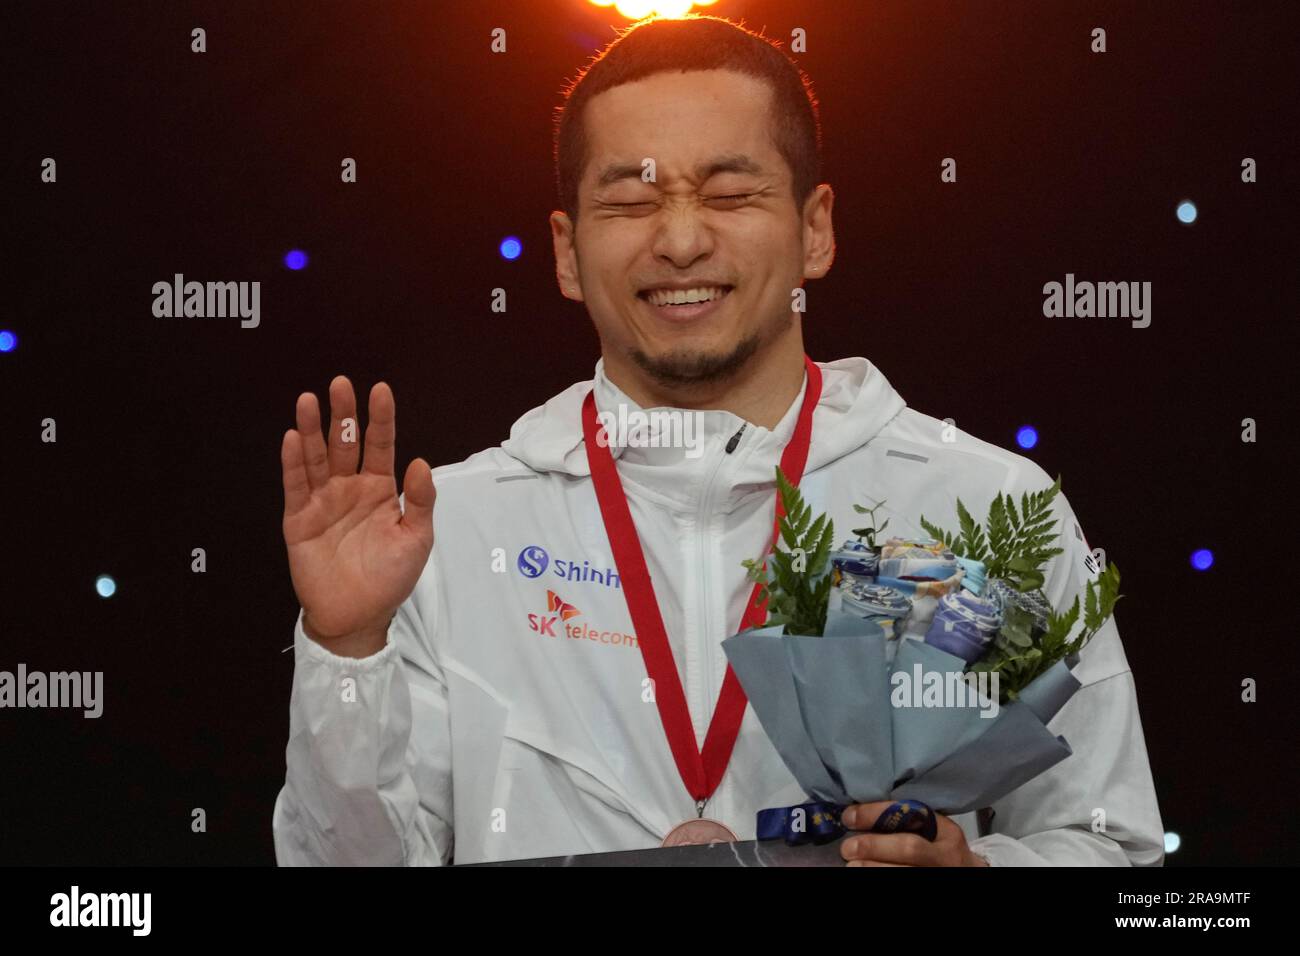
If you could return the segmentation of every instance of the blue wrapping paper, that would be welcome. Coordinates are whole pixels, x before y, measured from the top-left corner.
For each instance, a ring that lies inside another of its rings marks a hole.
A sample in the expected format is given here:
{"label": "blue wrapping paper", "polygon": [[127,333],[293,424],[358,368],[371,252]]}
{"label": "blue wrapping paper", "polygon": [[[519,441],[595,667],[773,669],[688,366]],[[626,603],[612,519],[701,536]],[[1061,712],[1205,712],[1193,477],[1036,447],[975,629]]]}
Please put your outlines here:
{"label": "blue wrapping paper", "polygon": [[[1071,754],[1068,743],[1045,726],[1080,686],[1063,660],[1034,680],[1012,704],[999,706],[995,717],[980,717],[989,707],[895,707],[891,702],[891,675],[900,670],[910,673],[918,662],[925,671],[962,671],[966,664],[961,659],[909,637],[889,643],[879,625],[839,611],[829,611],[823,637],[781,635],[782,625],[748,630],[724,640],[722,646],[760,722],[789,770],[812,799],[841,805],[891,799],[918,799],[943,814],[957,814],[989,805]],[[888,643],[898,645],[891,663]]]}

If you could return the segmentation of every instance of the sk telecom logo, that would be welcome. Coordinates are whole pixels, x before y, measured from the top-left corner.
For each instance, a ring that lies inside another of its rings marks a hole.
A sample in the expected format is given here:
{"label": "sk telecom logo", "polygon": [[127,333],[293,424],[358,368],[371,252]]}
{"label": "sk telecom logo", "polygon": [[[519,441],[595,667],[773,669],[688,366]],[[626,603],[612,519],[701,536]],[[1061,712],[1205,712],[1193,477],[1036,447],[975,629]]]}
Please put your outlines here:
{"label": "sk telecom logo", "polygon": [[533,614],[528,615],[530,629],[544,636],[557,637],[554,626],[557,622],[566,621],[582,613],[576,607],[562,600],[555,592],[548,589],[547,594],[547,614],[543,615]]}
{"label": "sk telecom logo", "polygon": [[566,637],[576,640],[586,639],[600,644],[621,646],[636,649],[638,645],[634,634],[599,629],[585,623],[569,624],[569,620],[582,614],[580,610],[562,599],[553,591],[547,590],[547,613],[527,615],[530,629],[542,636],[557,638],[561,629]]}

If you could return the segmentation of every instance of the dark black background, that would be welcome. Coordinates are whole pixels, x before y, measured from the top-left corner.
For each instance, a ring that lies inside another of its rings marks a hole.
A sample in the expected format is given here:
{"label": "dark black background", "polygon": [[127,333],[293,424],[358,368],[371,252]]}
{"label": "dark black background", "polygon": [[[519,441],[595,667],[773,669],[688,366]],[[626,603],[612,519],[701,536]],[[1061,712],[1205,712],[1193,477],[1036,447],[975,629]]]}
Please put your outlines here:
{"label": "dark black background", "polygon": [[[98,721],[60,710],[0,710],[0,863],[272,863],[271,808],[283,780],[296,606],[280,534],[279,446],[297,395],[344,371],[363,390],[382,377],[398,397],[398,469],[417,454],[441,465],[500,442],[517,416],[593,371],[599,345],[584,310],[557,293],[547,220],[555,200],[550,125],[561,87],[624,20],[579,0],[374,3],[370,2],[6,4],[3,175],[5,327],[19,334],[19,349],[0,358],[3,545],[1,669],[104,671],[105,711]],[[830,277],[810,284],[804,342],[814,360],[868,356],[912,406],[1007,448],[1026,421],[1042,436],[1029,456],[1058,474],[1089,539],[1124,571],[1117,619],[1134,675],[1164,822],[1184,840],[1168,863],[1278,864],[1294,860],[1294,579],[1290,523],[1297,256],[1295,222],[1297,44],[1282,3],[721,2],[707,9],[787,41],[794,26],[807,29],[808,53],[798,56],[820,98],[838,253]],[[262,326],[242,330],[237,319],[155,319],[151,286],[179,272],[197,281],[262,281]],[[1042,285],[1070,273],[1092,281],[1151,281],[1152,326],[1139,330],[1123,319],[1044,319]],[[524,256],[509,263],[495,249],[505,234],[523,238]],[[1211,572],[1193,572],[1187,556],[1202,546],[1217,554]],[[310,252],[309,268],[291,273],[280,260],[294,246]],[[118,595],[102,601],[92,588],[100,572],[117,578]],[[1173,216],[1184,197],[1201,209],[1191,228]],[[508,289],[509,313],[490,312],[490,289]],[[341,158],[358,159],[358,183],[339,182]],[[39,182],[43,157],[57,158],[58,184]],[[958,159],[958,183],[940,183],[939,162]],[[1242,678],[1259,681],[1259,703],[1240,702]],[[508,54],[490,53],[489,32],[507,29]],[[1108,30],[1108,53],[1089,52],[1094,26]],[[189,52],[193,27],[207,29],[208,53]],[[1258,420],[1258,443],[1240,441],[1242,418]],[[192,808],[206,808],[208,833],[190,832]],[[39,441],[44,417],[57,419],[57,444]],[[190,572],[192,548],[206,548],[208,572]],[[1258,183],[1240,181],[1245,156],[1258,161]]]}

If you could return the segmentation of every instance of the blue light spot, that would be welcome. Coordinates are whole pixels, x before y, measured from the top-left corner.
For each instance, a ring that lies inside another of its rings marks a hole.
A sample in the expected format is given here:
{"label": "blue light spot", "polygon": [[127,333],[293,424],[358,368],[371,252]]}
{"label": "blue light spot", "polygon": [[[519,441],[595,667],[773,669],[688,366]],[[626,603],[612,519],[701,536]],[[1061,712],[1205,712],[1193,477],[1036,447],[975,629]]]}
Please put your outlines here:
{"label": "blue light spot", "polygon": [[15,334],[9,330],[0,331],[0,352],[11,352],[16,346],[17,339]]}
{"label": "blue light spot", "polygon": [[1164,845],[1166,853],[1172,853],[1178,850],[1181,844],[1181,837],[1175,832],[1166,832],[1164,836]]}
{"label": "blue light spot", "polygon": [[1179,221],[1185,224],[1192,224],[1196,219],[1198,214],[1197,208],[1193,202],[1189,201],[1183,201],[1178,205],[1176,213]]}
{"label": "blue light spot", "polygon": [[307,264],[308,258],[305,252],[295,249],[287,253],[284,258],[284,262],[287,267],[292,270],[302,270]]}
{"label": "blue light spot", "polygon": [[1031,426],[1022,426],[1017,433],[1017,442],[1020,447],[1028,449],[1033,448],[1036,444],[1038,439],[1038,435],[1035,428]]}
{"label": "blue light spot", "polygon": [[112,597],[116,590],[116,584],[113,578],[107,575],[101,575],[96,580],[95,585],[97,593],[104,598]]}
{"label": "blue light spot", "polygon": [[500,253],[505,259],[512,260],[518,258],[522,250],[522,244],[518,238],[512,236],[504,239],[500,245]]}
{"label": "blue light spot", "polygon": [[1212,552],[1208,549],[1199,549],[1192,554],[1191,559],[1192,566],[1199,570],[1206,570],[1213,565],[1214,558]]}

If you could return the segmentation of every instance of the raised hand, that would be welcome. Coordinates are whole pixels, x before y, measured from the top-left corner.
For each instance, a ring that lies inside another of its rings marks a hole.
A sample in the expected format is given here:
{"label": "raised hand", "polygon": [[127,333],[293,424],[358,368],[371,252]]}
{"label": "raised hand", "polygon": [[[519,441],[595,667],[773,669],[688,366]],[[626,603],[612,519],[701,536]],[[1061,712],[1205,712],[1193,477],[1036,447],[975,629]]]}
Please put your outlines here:
{"label": "raised hand", "polygon": [[[316,395],[303,392],[296,403],[296,427],[283,436],[281,454],[285,502],[283,529],[293,587],[305,612],[304,627],[309,636],[337,655],[365,657],[383,648],[389,620],[417,583],[433,545],[432,509],[436,498],[429,467],[420,457],[410,463],[404,476],[405,514],[399,502],[394,473],[395,405],[391,389],[382,382],[372,388],[369,399],[369,416],[364,436],[364,462],[358,472],[360,449],[356,440],[356,404],[351,382],[341,374],[332,380],[329,390],[332,419],[327,445]],[[344,420],[352,418],[353,441],[345,441]]]}

